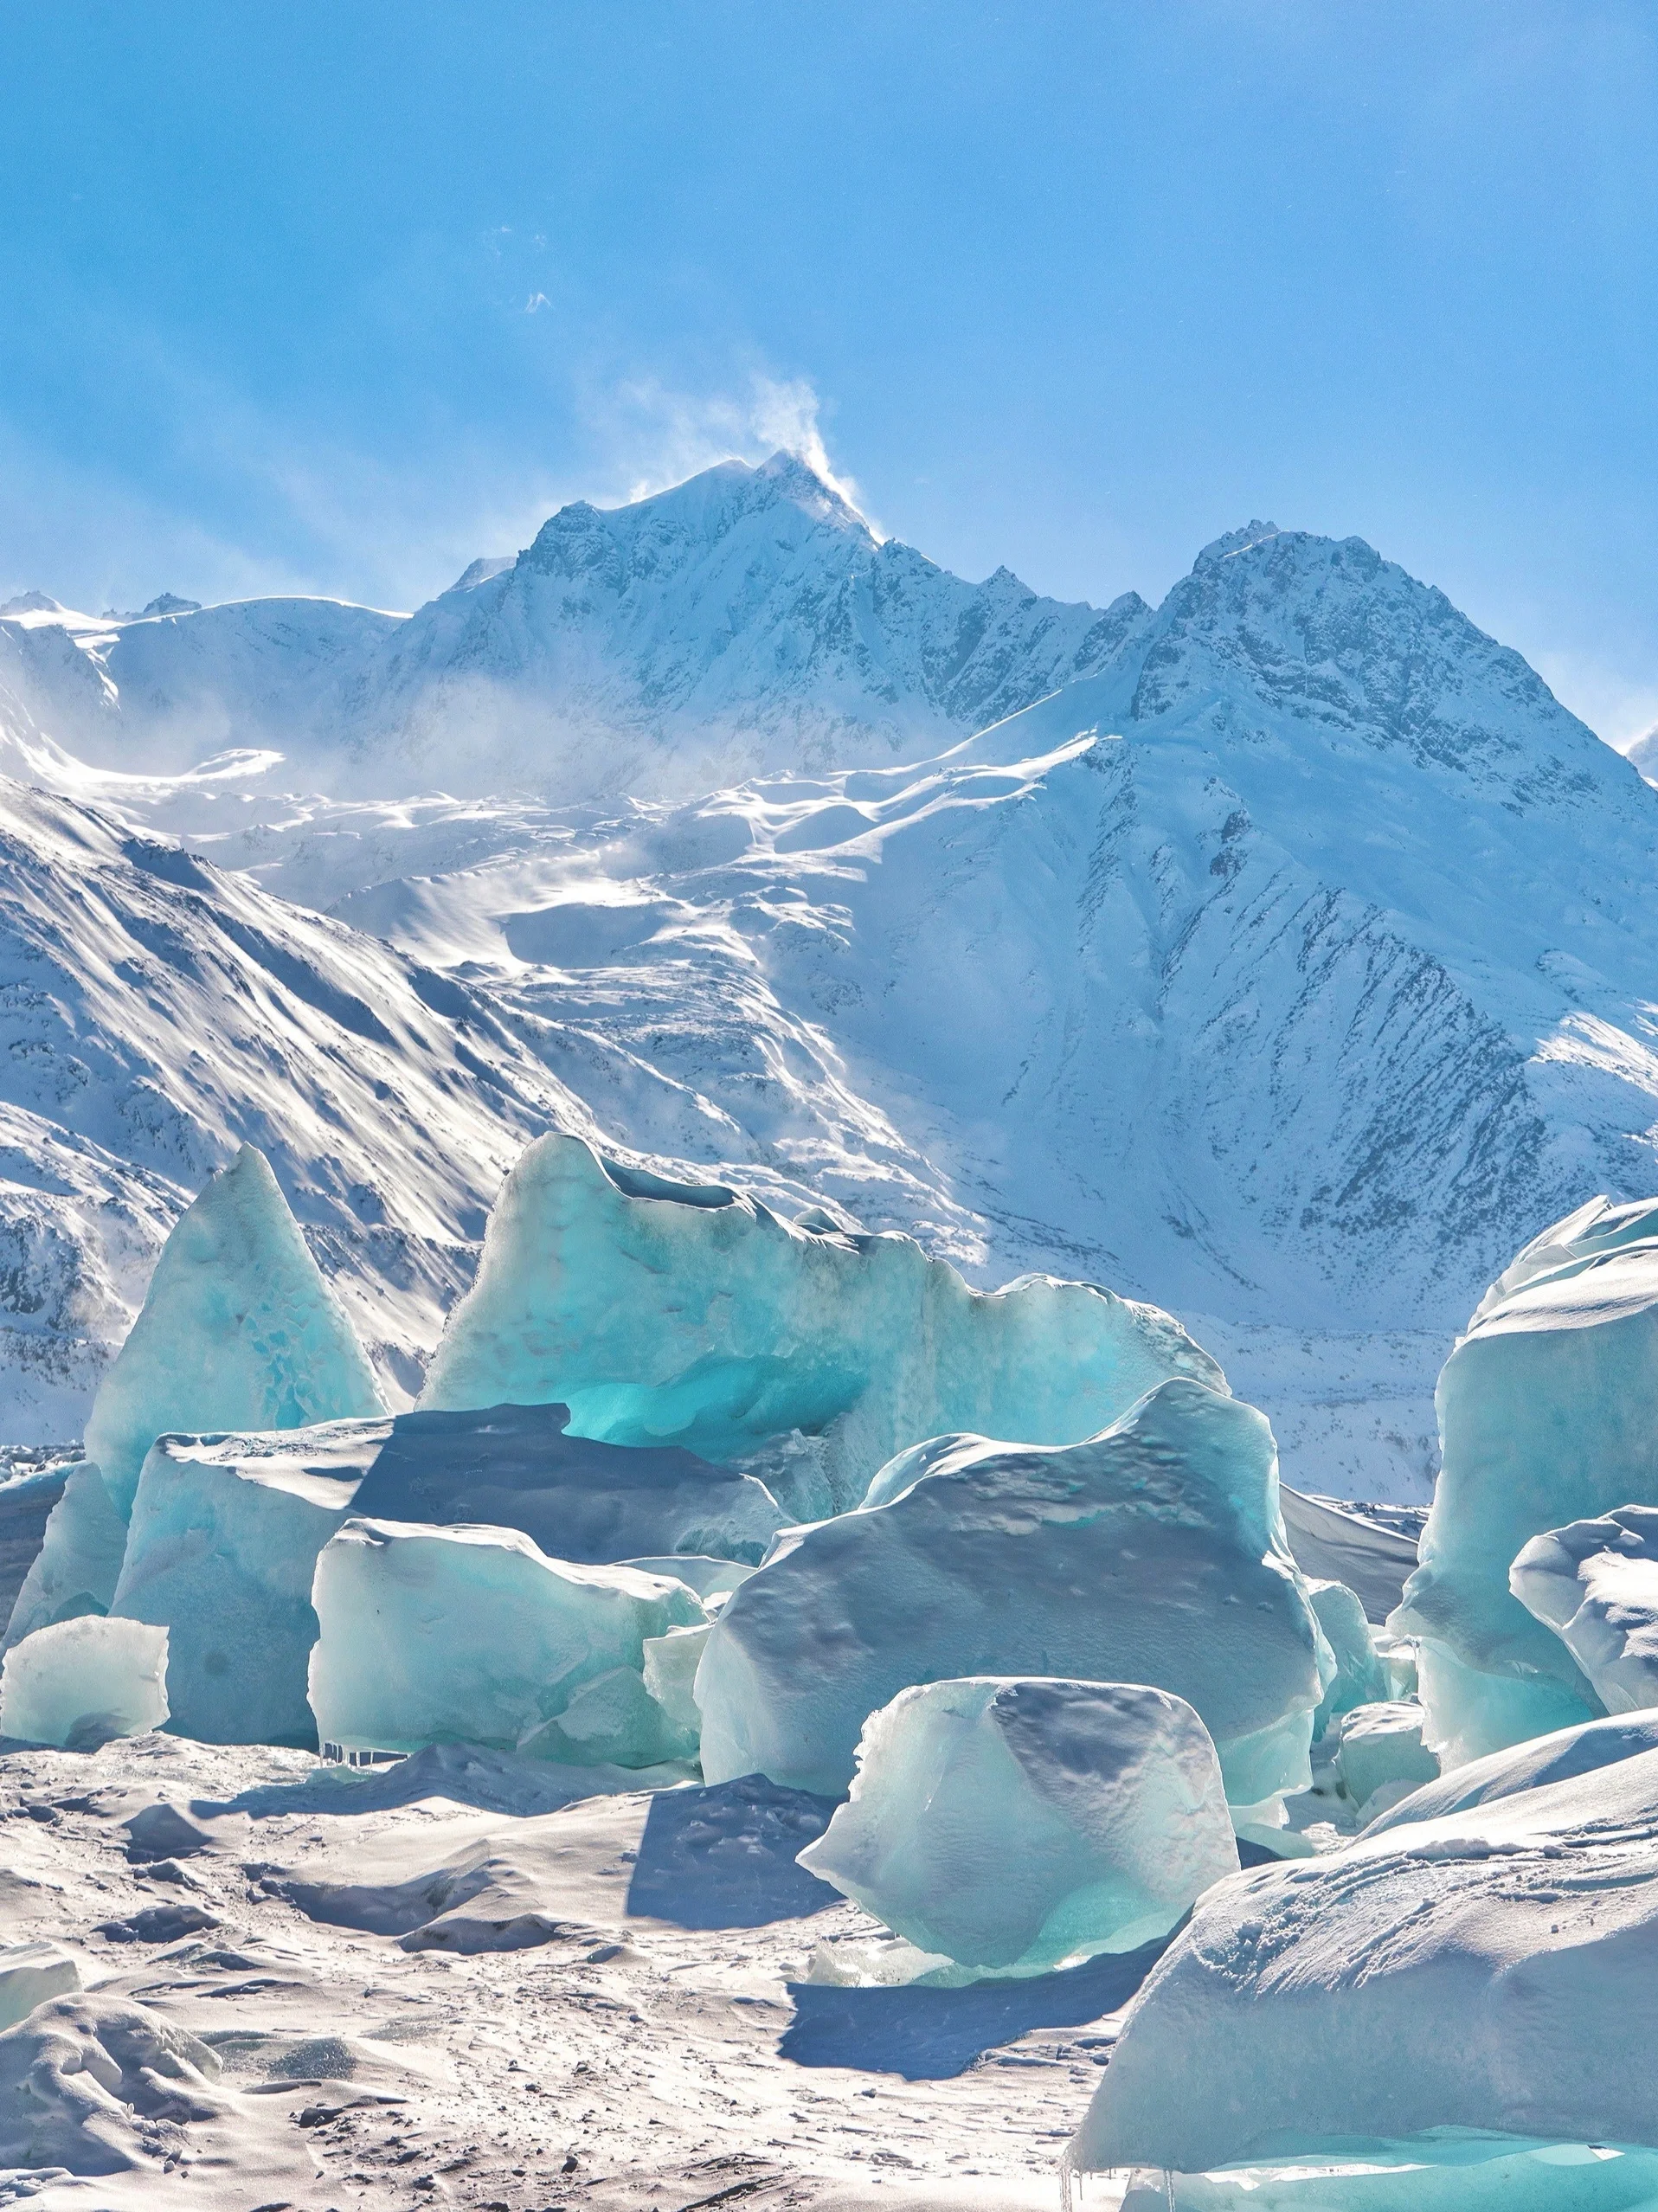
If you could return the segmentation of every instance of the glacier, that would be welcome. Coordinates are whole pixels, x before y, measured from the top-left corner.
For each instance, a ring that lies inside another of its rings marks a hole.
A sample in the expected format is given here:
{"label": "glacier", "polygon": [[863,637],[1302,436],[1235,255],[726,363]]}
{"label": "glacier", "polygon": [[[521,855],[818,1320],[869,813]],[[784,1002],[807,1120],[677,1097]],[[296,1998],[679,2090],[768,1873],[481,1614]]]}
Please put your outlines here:
{"label": "glacier", "polygon": [[1166,1933],[1205,1889],[1238,1868],[1238,1855],[1215,1747],[1197,1714],[1179,1698],[1139,1685],[1041,1678],[943,1680],[906,1689],[864,1721],[850,1795],[799,1862],[845,1893],[922,1951],[961,1965],[1023,1973],[1044,1972],[1107,1951],[1126,1951]]}
{"label": "glacier", "polygon": [[961,1437],[897,1496],[781,1535],[765,1561],[726,1601],[713,1624],[697,1678],[704,1773],[712,1782],[758,1772],[785,1785],[839,1797],[853,1778],[855,1749],[866,1716],[909,1685],[967,1675],[1039,1673],[1080,1680],[1150,1683],[1193,1705],[1215,1741],[1231,1804],[1254,1809],[1308,1783],[1312,1716],[1336,1667],[1282,1534],[1271,1430],[1259,1412],[1192,1379],[1160,1383],[1096,1437],[1067,1447],[1033,1448]]}
{"label": "glacier", "polygon": [[644,1640],[704,1621],[703,1604],[685,1585],[617,1566],[581,1566],[549,1559],[521,1532],[480,1526],[447,1527],[357,1518],[347,1520],[318,1553],[311,1595],[320,1632],[309,1657],[309,1697],[320,1740],[346,1750],[412,1752],[428,1744],[469,1743],[575,1763],[647,1767],[672,1756],[676,1731],[643,1687]]}

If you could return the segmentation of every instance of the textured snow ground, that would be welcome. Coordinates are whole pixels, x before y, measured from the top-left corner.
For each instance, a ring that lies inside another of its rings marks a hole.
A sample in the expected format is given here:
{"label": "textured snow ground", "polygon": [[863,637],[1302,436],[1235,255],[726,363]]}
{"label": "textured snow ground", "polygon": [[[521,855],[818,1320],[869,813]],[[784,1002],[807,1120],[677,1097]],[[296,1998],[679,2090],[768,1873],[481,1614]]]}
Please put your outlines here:
{"label": "textured snow ground", "polygon": [[[157,2119],[120,2138],[130,2170],[93,2178],[0,2174],[0,2201],[109,2212],[184,2201],[224,2212],[264,2207],[472,2207],[764,2205],[1051,2206],[1061,2148],[1085,2111],[1121,2006],[1147,1961],[1113,1959],[1020,1985],[954,1990],[800,1986],[818,1946],[867,1941],[876,1925],[794,1865],[794,1855],[827,1820],[826,1804],[752,1784],[604,1797],[556,1810],[567,1790],[607,1778],[449,1752],[368,1775],[321,1768],[300,1752],[217,1748],[149,1736],[84,1755],[11,1752],[0,1765],[6,1868],[0,1887],[9,1941],[48,1938],[67,1947],[93,1994],[134,2002],[209,2043],[222,2067],[213,2112],[196,2119]],[[133,1819],[164,1858],[134,1861],[126,1824]]]}

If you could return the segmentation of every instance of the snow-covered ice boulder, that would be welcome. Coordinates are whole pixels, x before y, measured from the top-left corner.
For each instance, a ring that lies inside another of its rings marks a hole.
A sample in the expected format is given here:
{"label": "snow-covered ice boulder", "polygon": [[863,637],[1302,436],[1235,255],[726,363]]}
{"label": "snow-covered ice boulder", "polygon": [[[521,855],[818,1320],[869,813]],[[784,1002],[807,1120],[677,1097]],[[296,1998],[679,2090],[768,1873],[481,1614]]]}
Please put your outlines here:
{"label": "snow-covered ice boulder", "polygon": [[1371,1835],[1412,1822],[1430,1820],[1591,1772],[1599,1768],[1658,1749],[1658,1712],[1603,1718],[1507,1748],[1458,1767],[1423,1784],[1370,1823]]}
{"label": "snow-covered ice boulder", "polygon": [[309,1694],[320,1740],[346,1748],[412,1752],[431,1743],[465,1742],[585,1763],[641,1767],[673,1756],[672,1725],[643,1687],[643,1641],[704,1619],[701,1601],[684,1585],[616,1566],[580,1566],[549,1559],[520,1531],[480,1527],[433,1527],[352,1518],[321,1549],[311,1598],[321,1630],[309,1663]]}
{"label": "snow-covered ice boulder", "polygon": [[1340,1581],[1309,1579],[1307,1585],[1314,1611],[1336,1658],[1336,1674],[1327,1688],[1314,1719],[1314,1735],[1317,1740],[1338,1716],[1359,1706],[1387,1700],[1390,1688],[1388,1674],[1358,1595]]}
{"label": "snow-covered ice boulder", "polygon": [[0,2032],[14,2025],[45,2000],[78,1991],[82,1985],[76,1960],[54,1942],[38,1941],[0,1948]]}
{"label": "snow-covered ice boulder", "polygon": [[1097,1432],[1161,1379],[1185,1375],[1224,1388],[1219,1370],[1166,1313],[1089,1286],[1036,1276],[984,1295],[909,1238],[787,1222],[748,1193],[720,1185],[683,1185],[604,1159],[574,1135],[550,1134],[532,1143],[514,1168],[492,1212],[476,1283],[452,1315],[430,1372],[421,1410],[560,1402],[569,1405],[573,1432],[619,1444],[678,1444],[717,1462],[739,1462],[768,1440],[800,1431],[820,1438],[818,1510],[838,1511],[858,1501],[877,1469],[906,1444],[952,1430],[1069,1444]]}
{"label": "snow-covered ice boulder", "polygon": [[582,1563],[612,1563],[639,1553],[697,1553],[757,1564],[773,1534],[789,1521],[762,1482],[738,1470],[714,1465],[682,1448],[616,1445],[568,1434],[569,1408],[555,1402],[451,1411],[421,1411],[398,1416],[359,1495],[358,1511],[364,1517],[512,1527],[530,1535],[550,1556]]}
{"label": "snow-covered ice boulder", "polygon": [[1488,1290],[1443,1370],[1436,1394],[1443,1462],[1421,1545],[1421,1560],[1389,1625],[1420,1639],[1420,1693],[1429,1713],[1428,1739],[1447,1766],[1597,1715],[1600,1701],[1564,1642],[1523,1605],[1509,1589],[1509,1567],[1533,1537],[1631,1503],[1658,1505],[1658,1202],[1614,1206],[1597,1199],[1533,1242]]}
{"label": "snow-covered ice boulder", "polygon": [[151,1447],[141,1475],[112,1614],[164,1625],[169,1631],[168,1693],[173,1730],[202,1741],[315,1746],[315,1727],[307,1698],[307,1662],[318,1630],[310,1595],[318,1553],[352,1512],[358,1487],[389,1425],[381,1421],[341,1421],[307,1429],[219,1437],[165,1437]]}
{"label": "snow-covered ice boulder", "polygon": [[[1225,2164],[1359,2141],[1375,2151],[1445,2128],[1489,2131],[1565,2144],[1658,2145],[1658,2073],[1639,2061],[1636,2042],[1658,1971],[1658,1751],[1436,1819],[1372,1828],[1343,1851],[1246,1873],[1208,1893],[1136,1996],[1073,2151],[1083,2170],[1143,2166],[1195,2175]],[[1385,2194],[1384,2205],[1458,2200]],[[1539,2211],[1574,2198],[1531,2199]]]}
{"label": "snow-covered ice boulder", "polygon": [[1336,1765],[1344,1791],[1353,1804],[1363,1809],[1385,1791],[1402,1797],[1437,1778],[1439,1763],[1423,1743],[1423,1711],[1418,1703],[1390,1701],[1360,1705],[1344,1713],[1338,1724]]}
{"label": "snow-covered ice boulder", "polygon": [[167,1630],[142,1623],[89,1615],[41,1629],[8,1649],[0,1663],[0,1735],[71,1749],[88,1749],[114,1738],[138,1734],[161,1727],[169,1717]]}
{"label": "snow-covered ice boulder", "polygon": [[864,1722],[851,1795],[799,1861],[922,1951],[970,1967],[1038,1973],[1104,1952],[1131,1949],[1167,1932],[1206,1887],[1238,1868],[1237,1847],[1214,1746],[1195,1712],[1181,1699],[1145,1686],[1038,1678],[980,1677],[908,1688]]}
{"label": "snow-covered ice boulder", "polygon": [[1534,1538],[1520,1552],[1510,1570],[1510,1588],[1530,1613],[1558,1634],[1610,1714],[1658,1706],[1658,1507],[1627,1506],[1603,1517],[1578,1521]]}
{"label": "snow-covered ice boulder", "polygon": [[48,1522],[41,1555],[19,1594],[8,1630],[8,1642],[65,1616],[70,1585],[98,1584],[79,1593],[98,1611],[108,1610],[119,1572],[119,1551],[110,1563],[111,1512],[125,1526],[149,1448],[162,1434],[286,1429],[383,1411],[375,1378],[340,1300],[318,1270],[263,1154],[244,1144],[231,1164],[214,1175],[175,1225],[160,1255],[140,1313],[97,1393],[85,1432],[87,1460],[102,1476],[106,1501],[84,1479],[68,1486]]}
{"label": "snow-covered ice boulder", "polygon": [[697,1680],[704,1773],[713,1782],[757,1771],[786,1785],[839,1796],[852,1778],[856,1746],[867,1716],[910,1685],[979,1675],[1038,1674],[1086,1681],[1147,1682],[1192,1704],[1215,1739],[1231,1803],[1253,1806],[1309,1781],[1310,1722],[1334,1664],[1282,1536],[1272,1431],[1260,1412],[1192,1380],[1162,1382],[1102,1434],[1081,1444],[1043,1448],[957,1437],[920,1478],[884,1502],[784,1534],[764,1565],[730,1597],[713,1625]]}

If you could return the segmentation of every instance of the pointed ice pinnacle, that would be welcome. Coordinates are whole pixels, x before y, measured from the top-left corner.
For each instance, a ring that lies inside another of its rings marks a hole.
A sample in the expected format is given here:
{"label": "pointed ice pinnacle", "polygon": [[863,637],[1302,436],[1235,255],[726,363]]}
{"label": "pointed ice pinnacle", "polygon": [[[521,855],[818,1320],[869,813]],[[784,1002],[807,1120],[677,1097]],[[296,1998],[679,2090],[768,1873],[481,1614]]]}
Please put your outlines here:
{"label": "pointed ice pinnacle", "polygon": [[[264,1154],[245,1144],[229,1167],[216,1174],[177,1222],[164,1245],[139,1315],[99,1390],[87,1428],[87,1476],[69,1486],[48,1522],[42,1548],[20,1591],[7,1632],[8,1643],[73,1611],[106,1611],[112,1602],[121,1556],[112,1538],[128,1520],[145,1457],[159,1435],[179,1432],[285,1430],[340,1418],[372,1416],[384,1411],[374,1377],[342,1305],[317,1268]],[[90,1468],[102,1476],[101,1496]]]}
{"label": "pointed ice pinnacle", "polygon": [[97,1463],[118,1509],[129,1511],[145,1457],[158,1434],[183,1431],[280,1430],[342,1418],[371,1416],[385,1411],[370,1368],[338,1297],[321,1276],[263,1154],[245,1144],[229,1167],[215,1174],[177,1224],[164,1248],[139,1315],[99,1391],[87,1428],[87,1455]]}

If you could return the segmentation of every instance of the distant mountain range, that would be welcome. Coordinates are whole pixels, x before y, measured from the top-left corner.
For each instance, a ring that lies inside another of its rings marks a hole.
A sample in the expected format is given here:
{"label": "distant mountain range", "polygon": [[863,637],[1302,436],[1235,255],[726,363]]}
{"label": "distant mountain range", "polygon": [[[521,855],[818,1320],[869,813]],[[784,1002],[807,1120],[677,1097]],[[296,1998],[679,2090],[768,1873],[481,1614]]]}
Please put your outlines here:
{"label": "distant mountain range", "polygon": [[[310,601],[257,601],[115,624],[35,606],[0,620],[0,765],[62,796],[13,799],[0,905],[35,998],[0,999],[0,1090],[18,1127],[0,1218],[21,1257],[8,1277],[17,1405],[61,1347],[60,1427],[118,1326],[159,1225],[235,1137],[266,1142],[319,1249],[376,1323],[383,1373],[414,1381],[503,1162],[533,1126],[587,1126],[646,1160],[750,1181],[779,1206],[821,1196],[872,1226],[911,1228],[985,1282],[1032,1266],[1089,1276],[1175,1307],[1276,1420],[1293,1478],[1309,1489],[1421,1496],[1432,1470],[1432,1374],[1486,1281],[1526,1238],[1587,1194],[1658,1188],[1658,792],[1557,703],[1527,665],[1368,546],[1253,524],[1208,547],[1155,612],[1131,594],[1102,612],[1037,599],[1004,573],[973,587],[874,535],[826,485],[781,456],[756,471],[733,462],[633,508],[565,508],[512,564],[485,563],[410,618]],[[55,1305],[25,1257],[64,1252]],[[215,865],[152,857],[170,829]]]}

